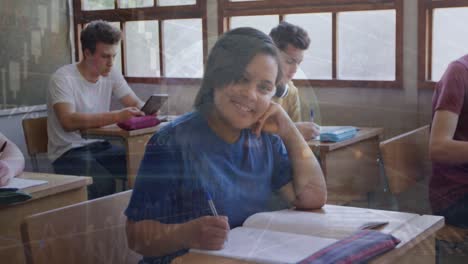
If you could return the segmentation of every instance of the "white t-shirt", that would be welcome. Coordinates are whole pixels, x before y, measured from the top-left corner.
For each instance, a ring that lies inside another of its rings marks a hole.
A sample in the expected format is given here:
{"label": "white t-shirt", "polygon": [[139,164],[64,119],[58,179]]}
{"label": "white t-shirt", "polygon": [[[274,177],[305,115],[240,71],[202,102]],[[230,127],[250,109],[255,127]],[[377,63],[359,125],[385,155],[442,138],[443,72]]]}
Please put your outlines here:
{"label": "white t-shirt", "polygon": [[72,111],[83,113],[101,113],[110,111],[111,94],[120,99],[125,96],[133,93],[120,72],[118,70],[112,69],[108,77],[100,76],[96,83],[91,83],[84,78],[79,71],[76,64],[70,64],[60,67],[52,76],[49,83],[47,99],[48,115],[48,120],[47,124],[48,132],[48,156],[51,161],[54,161],[67,151],[73,148],[80,147],[95,141],[84,139],[78,131],[66,132],[61,125],[52,106],[57,103],[68,103],[72,105]]}

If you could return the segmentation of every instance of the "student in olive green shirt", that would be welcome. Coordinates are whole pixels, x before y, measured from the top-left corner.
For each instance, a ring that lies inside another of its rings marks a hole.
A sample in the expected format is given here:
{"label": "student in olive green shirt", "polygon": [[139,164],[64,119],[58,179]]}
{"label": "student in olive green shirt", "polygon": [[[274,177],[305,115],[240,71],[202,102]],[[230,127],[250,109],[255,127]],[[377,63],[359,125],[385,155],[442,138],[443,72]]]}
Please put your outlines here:
{"label": "student in olive green shirt", "polygon": [[302,61],[304,56],[304,52],[309,47],[310,39],[306,31],[300,27],[283,21],[276,27],[271,30],[270,36],[273,40],[280,51],[280,60],[283,73],[283,77],[278,88],[274,101],[280,104],[286,111],[290,117],[295,123],[297,127],[306,140],[309,140],[319,135],[320,132],[318,124],[314,123],[319,115],[318,106],[314,105],[312,110],[314,113],[314,117],[301,118],[301,108],[298,90],[291,81],[296,72],[298,67]]}

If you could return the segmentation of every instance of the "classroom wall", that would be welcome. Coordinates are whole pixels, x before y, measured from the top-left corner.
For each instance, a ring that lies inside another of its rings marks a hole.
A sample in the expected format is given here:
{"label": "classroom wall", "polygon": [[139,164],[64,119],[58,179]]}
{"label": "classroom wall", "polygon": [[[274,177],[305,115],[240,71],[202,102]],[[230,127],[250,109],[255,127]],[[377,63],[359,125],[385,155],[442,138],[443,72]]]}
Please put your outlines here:
{"label": "classroom wall", "polygon": [[[306,101],[315,93],[319,102],[322,119],[322,124],[334,124],[338,125],[350,124],[360,126],[384,127],[385,131],[384,138],[388,138],[421,126],[430,122],[432,89],[417,89],[417,1],[404,1],[404,66],[403,85],[402,89],[364,88],[321,88],[299,87],[300,94]],[[168,93],[170,97],[166,110],[171,114],[180,114],[191,110],[194,99],[199,87],[198,85],[169,85],[129,84],[143,100],[153,93]],[[39,107],[32,107],[24,112],[12,111],[5,113],[0,113],[0,130],[20,146],[24,153],[27,154],[21,127],[21,121],[25,116],[32,115],[38,116],[47,114]],[[212,47],[216,39],[217,33],[217,11],[216,0],[208,0],[208,48]],[[66,10],[60,13],[62,23],[68,23]],[[22,2],[8,1],[16,4],[12,8],[21,9]],[[113,110],[121,106],[117,100],[113,100],[112,105]],[[71,56],[65,55],[65,63],[71,63]],[[64,51],[60,51],[64,54],[72,54],[69,47]],[[41,49],[50,49],[45,44]],[[44,165],[47,168],[47,161],[43,161]],[[40,0],[31,3],[39,4]]]}

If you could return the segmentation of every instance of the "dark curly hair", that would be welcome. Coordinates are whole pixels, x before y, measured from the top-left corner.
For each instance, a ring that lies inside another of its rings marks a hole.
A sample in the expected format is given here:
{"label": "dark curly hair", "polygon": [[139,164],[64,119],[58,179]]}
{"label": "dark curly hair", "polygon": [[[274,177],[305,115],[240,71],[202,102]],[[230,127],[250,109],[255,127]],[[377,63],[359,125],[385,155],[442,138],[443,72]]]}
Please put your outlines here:
{"label": "dark curly hair", "polygon": [[121,31],[107,22],[102,20],[96,20],[89,23],[83,30],[80,35],[81,47],[83,53],[87,48],[93,55],[96,49],[96,44],[99,42],[113,45],[118,43],[121,39]]}
{"label": "dark curly hair", "polygon": [[290,44],[296,48],[303,50],[307,50],[310,44],[310,39],[307,32],[302,28],[284,21],[276,27],[271,30],[269,35],[273,40],[278,48],[281,50],[285,50],[288,44]]}

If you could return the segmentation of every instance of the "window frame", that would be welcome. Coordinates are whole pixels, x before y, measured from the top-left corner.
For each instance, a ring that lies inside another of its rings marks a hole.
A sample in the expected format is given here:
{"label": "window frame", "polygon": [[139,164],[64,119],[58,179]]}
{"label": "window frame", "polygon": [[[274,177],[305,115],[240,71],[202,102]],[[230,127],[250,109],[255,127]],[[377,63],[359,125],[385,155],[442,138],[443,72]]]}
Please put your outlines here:
{"label": "window frame", "polygon": [[[355,87],[378,88],[398,88],[402,89],[403,63],[403,0],[336,0],[331,4],[325,4],[329,1],[317,0],[263,0],[251,2],[231,2],[228,0],[218,0],[218,33],[221,34],[230,27],[230,17],[235,16],[279,15],[280,21],[284,21],[284,15],[293,14],[332,12],[332,79],[295,79],[294,83],[301,86],[332,87]],[[337,51],[338,47],[337,42],[337,13],[341,12],[350,11],[388,10],[393,8],[396,14],[395,37],[395,80],[388,81],[370,80],[355,80],[337,79]]]}
{"label": "window frame", "polygon": [[101,19],[110,22],[119,22],[121,31],[125,34],[123,24],[128,21],[140,21],[149,20],[158,21],[159,45],[159,64],[161,75],[160,77],[130,77],[126,76],[125,46],[125,41],[122,37],[121,44],[122,72],[127,82],[132,83],[165,84],[201,84],[201,78],[164,77],[163,38],[163,21],[175,19],[201,19],[202,23],[203,59],[203,65],[206,61],[208,49],[207,48],[207,0],[196,0],[196,5],[166,6],[157,6],[158,0],[154,0],[152,7],[124,8],[118,8],[118,0],[114,0],[114,9],[104,10],[82,10],[82,0],[73,0],[73,25],[75,41],[75,55],[76,61],[79,61],[81,52],[80,48],[80,33],[83,25],[97,19]]}
{"label": "window frame", "polygon": [[418,58],[418,87],[422,89],[434,89],[437,82],[431,80],[432,76],[432,62],[433,40],[433,15],[434,9],[440,8],[463,7],[468,7],[468,0],[418,0],[418,50],[419,55]]}

